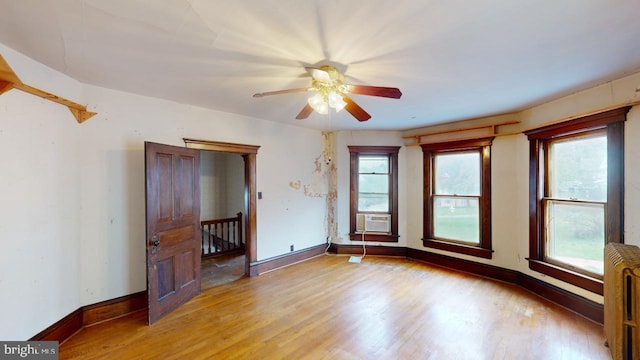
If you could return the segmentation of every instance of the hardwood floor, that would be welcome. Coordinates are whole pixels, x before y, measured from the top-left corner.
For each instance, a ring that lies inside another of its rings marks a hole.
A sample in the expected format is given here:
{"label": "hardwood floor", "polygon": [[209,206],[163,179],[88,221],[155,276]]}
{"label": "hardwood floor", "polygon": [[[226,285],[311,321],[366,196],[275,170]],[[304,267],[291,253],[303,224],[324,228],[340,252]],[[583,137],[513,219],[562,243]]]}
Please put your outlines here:
{"label": "hardwood floor", "polygon": [[210,288],[151,326],[145,325],[145,313],[141,311],[128,316],[86,328],[60,346],[60,359],[388,359],[610,359],[608,350],[603,347],[603,327],[516,286],[403,259],[367,256],[360,264],[348,263],[346,257],[320,256],[301,263],[261,275]]}

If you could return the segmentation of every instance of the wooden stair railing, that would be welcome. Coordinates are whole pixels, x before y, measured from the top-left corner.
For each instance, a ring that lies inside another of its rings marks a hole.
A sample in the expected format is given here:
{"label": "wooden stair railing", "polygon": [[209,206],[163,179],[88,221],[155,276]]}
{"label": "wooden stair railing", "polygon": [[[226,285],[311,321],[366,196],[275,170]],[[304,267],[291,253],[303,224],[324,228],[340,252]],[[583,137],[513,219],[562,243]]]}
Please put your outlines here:
{"label": "wooden stair railing", "polygon": [[201,255],[203,258],[231,252],[243,250],[245,244],[243,236],[242,213],[238,212],[236,217],[230,218],[206,220],[201,221],[202,243]]}

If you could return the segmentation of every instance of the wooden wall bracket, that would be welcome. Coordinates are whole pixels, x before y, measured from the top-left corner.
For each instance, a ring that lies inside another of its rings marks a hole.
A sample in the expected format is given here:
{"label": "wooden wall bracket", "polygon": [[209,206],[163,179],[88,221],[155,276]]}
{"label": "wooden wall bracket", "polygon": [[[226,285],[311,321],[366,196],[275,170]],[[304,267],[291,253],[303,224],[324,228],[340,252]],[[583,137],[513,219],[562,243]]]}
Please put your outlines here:
{"label": "wooden wall bracket", "polygon": [[67,106],[76,119],[78,123],[82,123],[97,114],[94,112],[87,111],[86,106],[79,104],[58,96],[33,87],[23,83],[18,77],[8,64],[4,58],[0,54],[0,95],[14,88],[66,106]]}

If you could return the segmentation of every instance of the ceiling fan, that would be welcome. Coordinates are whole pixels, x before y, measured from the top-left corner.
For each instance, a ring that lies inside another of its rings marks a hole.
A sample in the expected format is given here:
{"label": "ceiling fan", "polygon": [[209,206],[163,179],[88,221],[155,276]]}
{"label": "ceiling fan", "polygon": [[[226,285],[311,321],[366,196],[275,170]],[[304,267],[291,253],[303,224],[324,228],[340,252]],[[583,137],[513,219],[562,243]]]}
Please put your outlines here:
{"label": "ceiling fan", "polygon": [[317,68],[311,67],[305,67],[312,75],[311,87],[290,89],[258,93],[254,94],[253,97],[262,97],[272,95],[311,91],[315,91],[317,93],[310,97],[307,103],[296,117],[296,119],[306,119],[314,110],[321,114],[327,114],[330,107],[339,112],[343,108],[360,121],[365,121],[370,119],[371,115],[351,99],[347,94],[356,94],[383,97],[399,99],[403,93],[397,88],[360,85],[352,85],[344,83],[344,76],[331,65],[324,65]]}

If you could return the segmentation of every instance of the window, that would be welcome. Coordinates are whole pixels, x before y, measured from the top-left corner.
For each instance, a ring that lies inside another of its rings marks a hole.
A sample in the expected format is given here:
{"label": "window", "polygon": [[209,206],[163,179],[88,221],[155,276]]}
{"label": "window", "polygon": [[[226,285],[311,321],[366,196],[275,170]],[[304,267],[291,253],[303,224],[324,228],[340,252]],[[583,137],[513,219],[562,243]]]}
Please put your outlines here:
{"label": "window", "polygon": [[[383,221],[374,223],[378,228],[371,231],[365,231],[364,239],[370,241],[398,241],[398,228],[397,224],[398,204],[398,155],[400,147],[396,146],[349,146],[351,175],[350,214],[350,240],[362,240],[362,228],[365,215],[371,215]],[[388,231],[385,227],[388,223]]]}
{"label": "window", "polygon": [[490,147],[492,138],[422,145],[424,164],[424,217],[423,242],[424,246],[486,258],[492,258],[491,242],[490,191]]}
{"label": "window", "polygon": [[358,158],[358,205],[357,207],[358,213],[375,212],[390,213],[389,188],[390,165],[389,156],[385,155],[360,155]]}
{"label": "window", "polygon": [[604,247],[607,242],[623,242],[623,199],[624,161],[623,126],[628,108],[622,108],[524,132],[530,140],[530,187],[529,198],[530,252],[529,265],[531,269],[602,295],[603,261]]}

